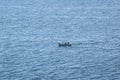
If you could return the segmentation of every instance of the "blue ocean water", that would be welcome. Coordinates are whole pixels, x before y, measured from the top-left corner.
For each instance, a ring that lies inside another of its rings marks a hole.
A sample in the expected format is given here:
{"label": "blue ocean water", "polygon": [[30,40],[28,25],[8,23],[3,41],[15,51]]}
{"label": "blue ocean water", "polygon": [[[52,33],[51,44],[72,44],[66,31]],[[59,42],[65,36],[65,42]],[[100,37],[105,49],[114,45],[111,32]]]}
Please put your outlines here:
{"label": "blue ocean water", "polygon": [[[0,80],[120,80],[120,4],[119,0],[0,0]],[[70,47],[58,47],[58,43],[62,43],[65,42],[69,42],[73,45]]]}

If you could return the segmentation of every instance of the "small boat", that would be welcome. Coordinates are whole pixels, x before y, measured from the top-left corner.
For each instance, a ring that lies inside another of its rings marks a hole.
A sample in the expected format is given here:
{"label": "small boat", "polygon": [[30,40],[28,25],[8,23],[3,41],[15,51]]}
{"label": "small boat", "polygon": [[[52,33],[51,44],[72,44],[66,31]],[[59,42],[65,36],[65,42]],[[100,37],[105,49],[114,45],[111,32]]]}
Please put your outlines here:
{"label": "small boat", "polygon": [[61,47],[71,47],[72,45],[68,42],[64,42],[66,43],[58,43],[58,46]]}

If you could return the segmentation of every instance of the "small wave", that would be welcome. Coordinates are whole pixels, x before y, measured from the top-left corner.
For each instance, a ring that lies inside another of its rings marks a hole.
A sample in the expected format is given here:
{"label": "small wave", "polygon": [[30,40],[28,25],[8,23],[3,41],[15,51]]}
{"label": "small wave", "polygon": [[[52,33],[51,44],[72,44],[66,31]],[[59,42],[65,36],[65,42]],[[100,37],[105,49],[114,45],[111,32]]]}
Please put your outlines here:
{"label": "small wave", "polygon": [[23,8],[21,9],[25,8],[24,9],[28,7],[22,6],[0,6],[0,8]]}

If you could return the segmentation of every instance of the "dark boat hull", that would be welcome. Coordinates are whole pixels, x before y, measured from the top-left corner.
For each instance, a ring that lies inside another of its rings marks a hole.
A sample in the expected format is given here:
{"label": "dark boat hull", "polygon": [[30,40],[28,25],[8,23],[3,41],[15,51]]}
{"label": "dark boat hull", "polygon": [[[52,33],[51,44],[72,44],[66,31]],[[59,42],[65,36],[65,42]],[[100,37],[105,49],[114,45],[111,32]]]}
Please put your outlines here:
{"label": "dark boat hull", "polygon": [[69,44],[63,44],[59,43],[58,46],[61,47],[71,47],[73,45]]}

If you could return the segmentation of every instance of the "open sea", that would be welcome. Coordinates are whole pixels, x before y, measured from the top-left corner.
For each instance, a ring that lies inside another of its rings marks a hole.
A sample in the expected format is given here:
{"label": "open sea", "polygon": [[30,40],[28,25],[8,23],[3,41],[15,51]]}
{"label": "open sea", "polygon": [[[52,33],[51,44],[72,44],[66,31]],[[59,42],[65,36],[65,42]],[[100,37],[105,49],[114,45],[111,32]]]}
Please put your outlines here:
{"label": "open sea", "polygon": [[[0,80],[120,80],[120,0],[0,0]],[[70,47],[59,47],[57,43],[63,43],[65,42],[69,42],[73,45]]]}

